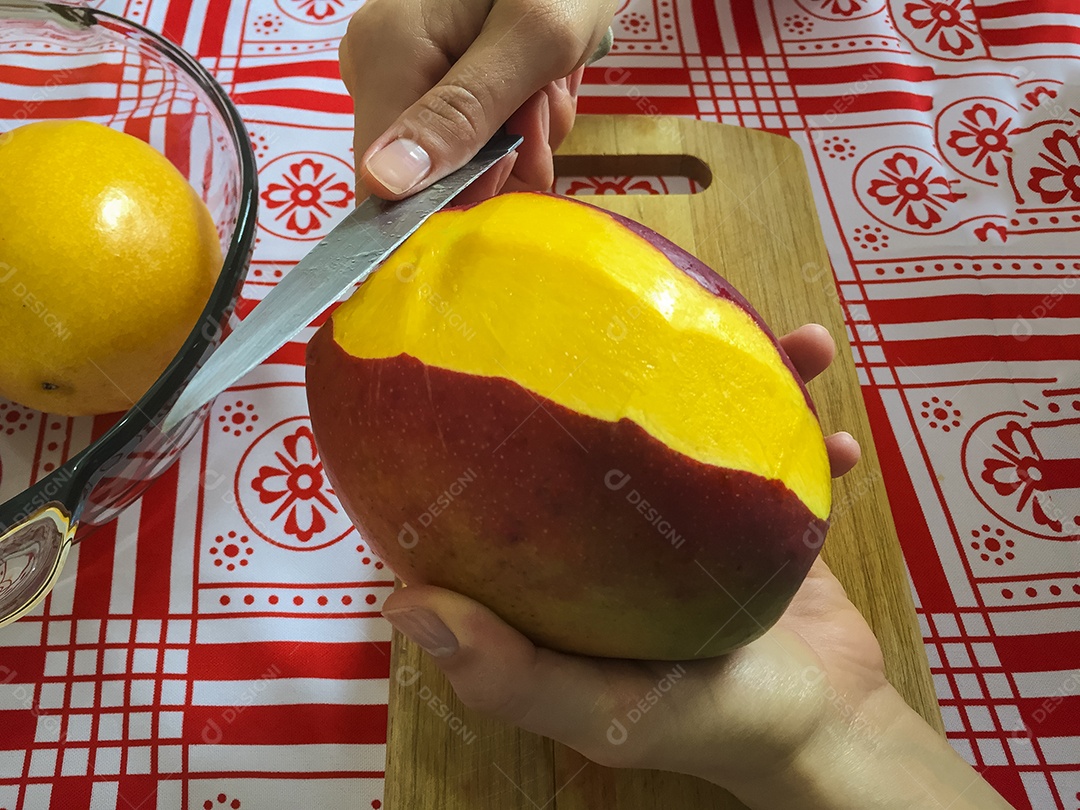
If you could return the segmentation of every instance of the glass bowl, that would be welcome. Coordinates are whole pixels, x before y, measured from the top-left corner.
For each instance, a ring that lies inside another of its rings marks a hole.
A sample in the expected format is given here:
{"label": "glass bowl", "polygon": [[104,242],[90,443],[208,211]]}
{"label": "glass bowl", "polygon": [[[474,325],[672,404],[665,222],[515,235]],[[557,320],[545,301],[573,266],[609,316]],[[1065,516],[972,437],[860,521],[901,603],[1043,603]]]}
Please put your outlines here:
{"label": "glass bowl", "polygon": [[[158,426],[169,407],[227,330],[254,244],[257,184],[255,157],[242,120],[223,90],[203,67],[179,48],[141,26],[108,13],[80,6],[21,0],[0,0],[0,135],[23,124],[50,119],[80,119],[98,122],[141,138],[171,160],[206,203],[216,223],[224,258],[222,271],[200,318],[177,354],[146,394],[128,412],[108,417],[66,417],[43,414],[0,399],[0,626],[15,620],[40,601],[57,581],[70,545],[113,518],[174,462],[186,442],[202,427],[209,405],[164,434]],[[0,273],[0,295],[20,295],[18,273]]]}

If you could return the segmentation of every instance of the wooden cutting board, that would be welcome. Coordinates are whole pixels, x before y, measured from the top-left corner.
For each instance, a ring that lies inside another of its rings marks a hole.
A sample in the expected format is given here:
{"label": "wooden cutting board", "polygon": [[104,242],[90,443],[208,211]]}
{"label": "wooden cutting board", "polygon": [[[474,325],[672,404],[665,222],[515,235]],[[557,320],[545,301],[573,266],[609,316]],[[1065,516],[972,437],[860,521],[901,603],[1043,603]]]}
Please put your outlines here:
{"label": "wooden cutting board", "polygon": [[[752,130],[673,117],[582,116],[556,158],[559,176],[683,175],[708,187],[694,195],[595,196],[587,200],[648,225],[722,272],[750,301],[778,335],[812,320],[826,325],[837,339],[837,358],[830,370],[809,386],[827,432],[846,428],[862,443],[863,457],[858,469],[835,484],[833,520],[823,554],[882,642],[889,678],[911,705],[941,732],[942,725],[890,511],[845,330],[844,321],[800,148],[789,139]],[[656,771],[617,771],[597,766],[566,747],[465,710],[429,658],[396,632],[392,643],[385,804],[388,810],[681,810],[742,808],[728,793],[700,780]],[[443,701],[468,730],[463,737],[442,720],[432,701]]]}

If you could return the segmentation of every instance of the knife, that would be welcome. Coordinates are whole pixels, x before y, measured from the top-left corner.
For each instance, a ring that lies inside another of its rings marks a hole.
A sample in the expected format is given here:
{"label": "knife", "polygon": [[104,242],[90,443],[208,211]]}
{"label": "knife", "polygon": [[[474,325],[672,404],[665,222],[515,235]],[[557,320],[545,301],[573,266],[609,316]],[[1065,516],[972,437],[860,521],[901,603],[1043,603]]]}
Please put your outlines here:
{"label": "knife", "polygon": [[522,136],[505,134],[501,129],[467,164],[414,195],[398,201],[387,201],[371,196],[350,213],[291,270],[242,321],[193,376],[161,423],[161,431],[168,432],[263,361],[309,324],[355,284],[365,279],[430,216],[443,208],[490,167],[522,144]]}

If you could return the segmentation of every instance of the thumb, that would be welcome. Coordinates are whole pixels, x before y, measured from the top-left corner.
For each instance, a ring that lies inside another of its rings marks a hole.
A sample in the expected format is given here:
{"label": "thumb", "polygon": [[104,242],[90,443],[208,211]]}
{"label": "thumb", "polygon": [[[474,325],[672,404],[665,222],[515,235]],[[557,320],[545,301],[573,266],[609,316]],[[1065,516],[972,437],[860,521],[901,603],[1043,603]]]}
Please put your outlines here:
{"label": "thumb", "polygon": [[607,688],[612,674],[604,668],[621,664],[561,654],[540,648],[480,604],[457,593],[430,586],[414,585],[401,589],[387,598],[382,612],[393,626],[428,652],[450,682],[456,694],[466,706],[538,734],[561,741],[601,764],[620,765],[631,752],[620,729],[612,730],[613,720],[619,709]]}
{"label": "thumb", "polygon": [[398,198],[416,191],[463,165],[526,100],[549,82],[570,74],[599,41],[602,32],[594,32],[594,21],[581,21],[549,10],[544,11],[520,4],[495,3],[477,38],[437,84],[397,118],[383,134],[372,143],[360,159],[360,179],[371,192],[385,198]]}

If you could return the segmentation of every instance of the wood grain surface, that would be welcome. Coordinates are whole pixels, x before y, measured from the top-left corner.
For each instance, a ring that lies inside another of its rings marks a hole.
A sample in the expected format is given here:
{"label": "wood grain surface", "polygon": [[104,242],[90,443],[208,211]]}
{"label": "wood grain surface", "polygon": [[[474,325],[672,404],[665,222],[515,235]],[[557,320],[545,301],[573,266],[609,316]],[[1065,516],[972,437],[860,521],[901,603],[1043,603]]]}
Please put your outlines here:
{"label": "wood grain surface", "polygon": [[[863,445],[863,458],[856,471],[835,483],[832,523],[823,554],[882,642],[889,678],[908,702],[940,732],[942,725],[900,551],[844,327],[843,317],[800,148],[789,139],[761,132],[688,119],[647,116],[582,116],[556,158],[559,176],[684,174],[708,186],[694,195],[597,196],[589,201],[644,223],[704,260],[741,290],[778,335],[812,320],[826,325],[838,341],[837,361],[810,388],[826,431],[849,430]],[[666,810],[729,809],[743,806],[720,789],[696,779],[652,771],[616,771],[592,764],[570,749],[465,710],[431,661],[396,632],[392,644],[385,805],[390,810]],[[442,701],[465,726],[455,731],[434,707]]]}

